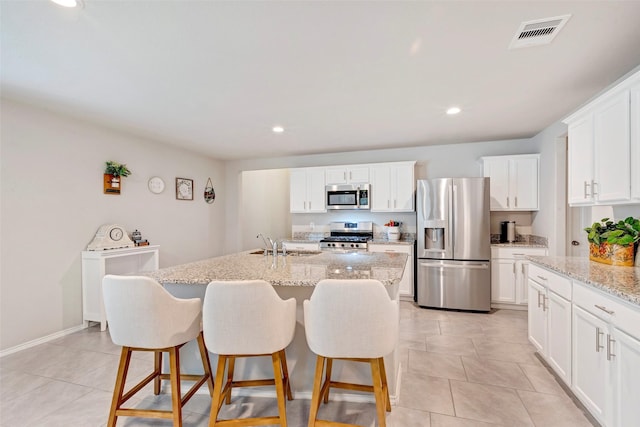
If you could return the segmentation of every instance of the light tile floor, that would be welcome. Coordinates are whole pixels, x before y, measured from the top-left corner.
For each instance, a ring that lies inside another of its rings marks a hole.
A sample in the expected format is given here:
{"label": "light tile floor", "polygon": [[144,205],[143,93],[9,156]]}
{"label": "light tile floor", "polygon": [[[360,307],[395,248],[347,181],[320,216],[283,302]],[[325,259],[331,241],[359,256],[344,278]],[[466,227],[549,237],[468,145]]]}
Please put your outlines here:
{"label": "light tile floor", "polygon": [[[422,309],[408,302],[401,302],[400,356],[403,369],[399,402],[387,417],[387,427],[480,427],[484,426],[591,427],[591,423],[534,355],[534,350],[527,340],[527,317],[524,311],[500,310],[487,314]],[[0,359],[0,427],[44,426],[49,427],[98,427],[106,424],[120,348],[112,344],[108,333],[101,333],[96,326]],[[320,417],[372,427],[376,426],[374,404],[331,401],[328,405],[321,405]],[[230,406],[225,406],[223,417],[242,414],[254,416],[276,414],[274,399],[237,397]],[[210,400],[206,394],[197,394],[185,407],[183,417],[185,427],[208,426]],[[291,427],[306,427],[310,402],[301,398],[287,403],[288,422]],[[150,385],[133,404],[140,407],[170,408],[169,395],[154,396]],[[135,357],[130,373],[132,383],[144,377],[152,363],[151,353]],[[120,417],[117,426],[171,426],[170,421]]]}

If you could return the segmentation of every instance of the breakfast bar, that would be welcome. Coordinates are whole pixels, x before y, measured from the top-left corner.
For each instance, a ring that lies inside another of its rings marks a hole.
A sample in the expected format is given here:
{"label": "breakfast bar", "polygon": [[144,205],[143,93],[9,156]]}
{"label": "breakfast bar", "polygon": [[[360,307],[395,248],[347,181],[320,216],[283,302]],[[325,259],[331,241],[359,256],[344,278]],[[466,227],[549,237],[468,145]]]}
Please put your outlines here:
{"label": "breakfast bar", "polygon": [[[398,300],[398,290],[407,262],[407,255],[402,253],[337,252],[293,252],[283,256],[264,255],[259,249],[189,263],[145,273],[159,282],[173,295],[180,298],[204,298],[206,287],[211,281],[264,280],[272,284],[280,297],[284,299],[295,298],[297,303],[295,338],[285,351],[290,374],[291,386],[296,398],[310,399],[315,365],[315,356],[307,345],[304,328],[303,301],[311,297],[315,284],[324,279],[376,279],[384,284],[392,300]],[[371,377],[368,365],[357,363],[343,363],[336,361],[333,367],[333,377],[340,381],[370,384]],[[238,379],[267,378],[273,375],[270,358],[250,360],[238,359],[234,370]],[[397,349],[385,358],[390,397],[392,401],[397,400],[400,369]],[[191,341],[181,352],[181,364],[184,370],[193,373],[201,372],[197,345]],[[354,392],[344,393],[337,391],[338,399],[354,401],[373,401],[373,396]],[[270,396],[276,394],[270,389],[234,389],[239,395]],[[217,355],[210,354],[212,366],[217,363]]]}

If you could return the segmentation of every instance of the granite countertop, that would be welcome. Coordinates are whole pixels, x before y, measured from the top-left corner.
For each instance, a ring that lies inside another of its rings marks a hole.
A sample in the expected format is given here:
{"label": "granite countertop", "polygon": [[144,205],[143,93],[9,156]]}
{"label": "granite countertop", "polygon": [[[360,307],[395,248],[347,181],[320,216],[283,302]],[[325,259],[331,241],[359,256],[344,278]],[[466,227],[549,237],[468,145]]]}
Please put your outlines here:
{"label": "granite countertop", "polygon": [[628,267],[612,266],[591,261],[587,258],[579,257],[547,256],[528,256],[527,259],[539,265],[567,276],[621,298],[636,305],[640,305],[640,267]]}
{"label": "granite countertop", "polygon": [[357,252],[346,253],[324,252],[303,255],[291,254],[277,257],[252,254],[252,250],[161,269],[156,271],[143,273],[144,275],[153,278],[161,283],[206,285],[213,280],[249,280],[262,279],[274,285],[285,286],[313,286],[323,279],[365,279],[370,278],[380,280],[385,286],[396,285],[402,277],[407,258],[407,254],[397,253],[379,253]]}

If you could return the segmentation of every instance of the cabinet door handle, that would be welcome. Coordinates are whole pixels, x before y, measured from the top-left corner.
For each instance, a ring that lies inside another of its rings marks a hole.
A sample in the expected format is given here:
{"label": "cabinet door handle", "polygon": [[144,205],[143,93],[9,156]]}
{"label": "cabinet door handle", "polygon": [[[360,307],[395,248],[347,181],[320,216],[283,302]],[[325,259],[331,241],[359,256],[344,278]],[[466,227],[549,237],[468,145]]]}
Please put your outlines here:
{"label": "cabinet door handle", "polygon": [[537,293],[538,291],[538,308],[540,308],[541,304],[540,297],[541,299],[541,293],[538,289]]}
{"label": "cabinet door handle", "polygon": [[603,331],[602,333],[599,327],[596,327],[596,352],[599,352],[602,348],[603,350],[604,346],[600,345],[600,335],[604,335]]}
{"label": "cabinet door handle", "polygon": [[524,276],[526,274],[525,269],[525,264],[523,264],[525,263],[521,264],[521,271]]}
{"label": "cabinet door handle", "polygon": [[507,199],[507,207],[510,207],[509,199],[508,195],[506,201]]}
{"label": "cabinet door handle", "polygon": [[614,311],[610,310],[609,311],[606,307],[595,304],[594,305],[595,307],[605,312],[610,315],[614,314]]}
{"label": "cabinet door handle", "polygon": [[308,202],[304,201],[304,205],[303,210],[307,210],[307,203]]}
{"label": "cabinet door handle", "polygon": [[586,200],[589,196],[588,191],[587,191],[590,186],[590,184],[586,181],[584,181],[584,197]]}
{"label": "cabinet door handle", "polygon": [[548,307],[547,304],[548,297],[547,296],[543,294],[542,296],[543,298],[543,313],[545,310],[546,312]]}
{"label": "cabinet door handle", "polygon": [[517,209],[518,205],[518,200],[516,195],[514,199],[515,199],[515,206]]}
{"label": "cabinet door handle", "polygon": [[596,191],[596,186],[599,185],[599,184],[592,180],[591,183],[591,194],[592,196],[596,196],[598,193]]}
{"label": "cabinet door handle", "polygon": [[390,208],[390,200],[387,200],[387,207]]}
{"label": "cabinet door handle", "polygon": [[537,275],[538,278],[544,281],[547,281],[547,278],[543,276]]}
{"label": "cabinet door handle", "polygon": [[612,348],[611,348],[614,342],[615,344],[616,340],[612,339],[610,334],[607,334],[607,360],[609,360],[609,362],[612,358],[616,356],[613,352]]}

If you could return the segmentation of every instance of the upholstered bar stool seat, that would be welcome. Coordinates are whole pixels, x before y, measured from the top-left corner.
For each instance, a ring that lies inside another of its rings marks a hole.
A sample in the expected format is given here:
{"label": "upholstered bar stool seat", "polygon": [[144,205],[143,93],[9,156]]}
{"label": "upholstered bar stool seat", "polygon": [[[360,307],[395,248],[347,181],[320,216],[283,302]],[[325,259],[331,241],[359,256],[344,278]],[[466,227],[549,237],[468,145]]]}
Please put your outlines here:
{"label": "upholstered bar stool seat", "polygon": [[[249,281],[210,282],[206,291],[203,308],[203,326],[205,343],[209,351],[218,355],[215,384],[211,407],[209,426],[246,426],[279,424],[287,427],[285,392],[289,401],[292,397],[285,354],[285,348],[294,340],[296,305],[295,299],[282,300],[268,282],[259,280]],[[230,403],[232,388],[239,387],[264,386],[275,385],[279,415],[275,416],[222,420],[217,419],[223,402]],[[275,378],[238,381],[234,380],[234,365],[237,357],[271,356]],[[225,369],[227,374],[225,381]]]}
{"label": "upholstered bar stool seat", "polygon": [[[330,280],[321,280],[316,286],[310,300],[304,301],[305,332],[310,349],[317,354],[317,358],[308,426],[349,426],[349,424],[317,419],[320,401],[328,402],[330,388],[339,388],[348,390],[373,392],[375,397],[377,418],[379,427],[386,427],[385,411],[390,412],[391,408],[383,357],[391,353],[395,347],[398,339],[399,317],[399,307],[397,301],[391,300],[383,284],[376,280]],[[333,381],[331,379],[332,362],[334,359],[370,363],[372,377],[372,386]],[[325,381],[321,381],[326,364]]]}
{"label": "upholstered bar stool seat", "polygon": [[[112,341],[122,347],[120,360],[108,422],[108,427],[115,427],[118,416],[173,419],[173,426],[182,426],[182,408],[202,385],[206,383],[209,388],[209,392],[213,394],[213,385],[208,354],[205,348],[201,325],[202,311],[200,299],[179,299],[172,296],[157,281],[146,277],[105,275],[102,283],[106,316]],[[154,380],[154,392],[157,396],[161,392],[161,380],[170,380],[172,399],[172,411],[150,410],[123,408],[123,404],[150,382]],[[153,372],[124,394],[124,389],[132,351],[151,351],[155,353]],[[197,339],[203,365],[204,375],[188,375],[180,373],[179,350],[185,343]],[[170,374],[162,373],[162,352],[169,352]],[[180,380],[196,381],[183,398],[181,394]]]}

